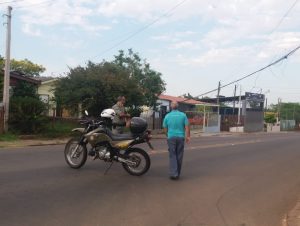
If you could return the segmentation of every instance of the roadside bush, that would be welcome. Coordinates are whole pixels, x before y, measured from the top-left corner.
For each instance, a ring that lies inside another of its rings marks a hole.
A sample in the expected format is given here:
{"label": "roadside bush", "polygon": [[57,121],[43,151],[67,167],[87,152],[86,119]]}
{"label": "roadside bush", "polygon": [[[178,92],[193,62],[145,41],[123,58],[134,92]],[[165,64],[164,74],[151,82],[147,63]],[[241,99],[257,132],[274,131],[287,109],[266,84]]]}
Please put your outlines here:
{"label": "roadside bush", "polygon": [[41,102],[38,98],[26,96],[22,97],[20,96],[16,96],[11,98],[10,105],[10,113],[9,124],[12,131],[16,131],[23,134],[34,134],[38,133],[43,130],[47,122],[47,118],[41,115],[44,110],[45,110],[45,106],[43,102]]}
{"label": "roadside bush", "polygon": [[45,130],[41,133],[41,137],[50,138],[66,137],[73,136],[72,129],[76,128],[77,127],[82,127],[80,124],[79,126],[77,121],[69,121],[55,120],[51,119],[47,124]]}

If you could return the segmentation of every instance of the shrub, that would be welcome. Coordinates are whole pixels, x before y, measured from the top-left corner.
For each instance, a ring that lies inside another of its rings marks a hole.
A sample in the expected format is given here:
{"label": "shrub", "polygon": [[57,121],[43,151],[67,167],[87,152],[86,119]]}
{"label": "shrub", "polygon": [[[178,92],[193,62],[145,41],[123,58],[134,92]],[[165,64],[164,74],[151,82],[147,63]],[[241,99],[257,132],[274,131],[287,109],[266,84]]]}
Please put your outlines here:
{"label": "shrub", "polygon": [[44,126],[45,126],[47,121],[46,117],[41,115],[44,110],[45,110],[45,106],[43,102],[41,102],[38,98],[25,96],[23,97],[19,96],[11,97],[10,106],[10,114],[9,121],[10,127],[13,131],[17,131],[24,134],[37,133],[43,130]]}

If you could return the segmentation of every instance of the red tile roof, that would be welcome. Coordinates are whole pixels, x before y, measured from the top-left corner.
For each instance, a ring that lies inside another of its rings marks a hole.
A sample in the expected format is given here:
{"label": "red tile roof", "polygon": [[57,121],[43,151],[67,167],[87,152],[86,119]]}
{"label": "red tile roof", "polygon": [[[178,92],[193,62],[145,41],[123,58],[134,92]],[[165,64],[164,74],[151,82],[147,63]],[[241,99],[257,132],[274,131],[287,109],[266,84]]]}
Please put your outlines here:
{"label": "red tile roof", "polygon": [[169,102],[175,101],[179,103],[183,103],[195,105],[198,104],[204,104],[204,102],[199,101],[192,99],[190,99],[182,97],[177,97],[168,95],[164,95],[162,94],[158,96],[160,98],[158,99],[164,100],[171,101]]}

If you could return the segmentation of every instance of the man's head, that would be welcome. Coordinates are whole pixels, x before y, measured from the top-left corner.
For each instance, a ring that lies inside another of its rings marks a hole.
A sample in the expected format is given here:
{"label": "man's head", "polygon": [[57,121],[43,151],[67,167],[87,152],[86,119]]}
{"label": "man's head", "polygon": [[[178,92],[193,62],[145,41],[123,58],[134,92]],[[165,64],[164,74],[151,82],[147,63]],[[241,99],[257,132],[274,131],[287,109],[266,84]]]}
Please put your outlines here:
{"label": "man's head", "polygon": [[176,101],[172,101],[171,104],[171,109],[173,110],[177,110],[178,108],[178,102]]}
{"label": "man's head", "polygon": [[123,96],[119,96],[117,100],[118,100],[118,102],[124,105],[126,101],[126,98]]}

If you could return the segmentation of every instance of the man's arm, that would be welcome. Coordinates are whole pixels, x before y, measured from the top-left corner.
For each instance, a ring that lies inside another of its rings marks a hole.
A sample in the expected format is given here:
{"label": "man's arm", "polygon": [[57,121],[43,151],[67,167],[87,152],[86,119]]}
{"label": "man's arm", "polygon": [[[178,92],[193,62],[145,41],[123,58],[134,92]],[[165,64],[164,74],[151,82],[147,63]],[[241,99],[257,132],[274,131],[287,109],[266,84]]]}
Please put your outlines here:
{"label": "man's arm", "polygon": [[185,138],[187,143],[189,143],[190,139],[190,128],[188,119],[186,115],[185,116]]}
{"label": "man's arm", "polygon": [[168,132],[168,128],[163,128],[163,130],[167,137]]}
{"label": "man's arm", "polygon": [[187,125],[185,126],[185,130],[186,142],[189,143],[190,139],[190,127],[191,126]]}
{"label": "man's arm", "polygon": [[163,130],[167,137],[168,132],[167,119],[167,117],[165,117],[163,121]]}

